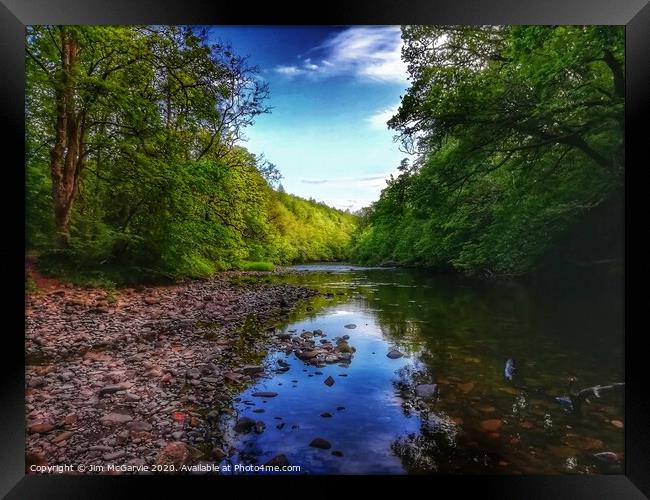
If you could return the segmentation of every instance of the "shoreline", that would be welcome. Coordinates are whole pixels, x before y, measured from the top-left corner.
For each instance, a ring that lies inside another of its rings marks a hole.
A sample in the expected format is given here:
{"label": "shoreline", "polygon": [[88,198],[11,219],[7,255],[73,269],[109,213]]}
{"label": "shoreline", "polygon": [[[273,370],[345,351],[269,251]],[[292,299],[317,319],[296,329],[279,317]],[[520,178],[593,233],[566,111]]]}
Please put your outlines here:
{"label": "shoreline", "polygon": [[273,273],[225,272],[209,280],[192,281],[166,286],[127,288],[113,292],[62,285],[45,292],[26,295],[26,445],[27,465],[59,465],[70,464],[101,465],[112,462],[136,467],[158,463],[189,463],[204,459],[219,460],[222,454],[218,420],[225,413],[229,413],[234,396],[266,371],[259,364],[269,349],[283,349],[283,342],[270,334],[301,302],[320,294],[315,289],[285,284],[234,282],[233,278],[278,275],[287,271],[280,269]]}

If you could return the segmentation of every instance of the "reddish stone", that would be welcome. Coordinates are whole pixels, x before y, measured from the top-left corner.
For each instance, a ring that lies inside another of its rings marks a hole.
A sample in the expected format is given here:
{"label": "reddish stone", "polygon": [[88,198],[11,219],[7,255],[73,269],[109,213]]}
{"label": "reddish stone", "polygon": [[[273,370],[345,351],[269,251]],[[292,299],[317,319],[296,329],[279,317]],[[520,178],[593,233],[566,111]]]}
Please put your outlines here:
{"label": "reddish stone", "polygon": [[489,419],[480,422],[480,426],[482,430],[489,432],[494,432],[498,431],[501,427],[503,422],[499,419]]}

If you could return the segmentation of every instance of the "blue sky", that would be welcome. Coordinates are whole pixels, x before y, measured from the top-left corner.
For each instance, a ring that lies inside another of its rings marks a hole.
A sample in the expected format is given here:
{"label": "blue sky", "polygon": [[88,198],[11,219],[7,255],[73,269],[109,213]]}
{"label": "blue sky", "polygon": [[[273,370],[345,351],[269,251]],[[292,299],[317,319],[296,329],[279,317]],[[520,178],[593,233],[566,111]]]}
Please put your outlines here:
{"label": "blue sky", "polygon": [[401,41],[399,26],[288,27],[278,26],[214,26],[209,30],[212,41],[229,42],[237,54],[249,56],[249,64],[259,66],[259,75],[269,83],[271,113],[257,118],[255,124],[245,131],[248,141],[242,145],[255,154],[262,154],[279,168],[283,175],[282,183],[286,191],[307,198],[311,197],[338,208],[356,210],[376,200],[389,174],[395,173],[401,159],[407,156],[393,140],[394,132],[387,129],[386,121],[391,117],[407,87],[406,69],[400,58]]}

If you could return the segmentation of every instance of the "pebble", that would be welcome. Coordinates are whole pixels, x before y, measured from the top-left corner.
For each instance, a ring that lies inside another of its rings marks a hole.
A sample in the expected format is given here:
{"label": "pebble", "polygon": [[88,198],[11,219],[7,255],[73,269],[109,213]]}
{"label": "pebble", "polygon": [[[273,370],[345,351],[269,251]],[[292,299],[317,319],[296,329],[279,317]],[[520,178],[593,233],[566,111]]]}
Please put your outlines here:
{"label": "pebble", "polygon": [[37,424],[33,424],[28,427],[28,433],[32,434],[37,433],[35,434],[40,434],[49,432],[54,429],[54,426],[48,423],[35,423]]}
{"label": "pebble", "polygon": [[101,418],[101,422],[106,425],[117,424],[121,424],[129,422],[133,419],[131,416],[123,414],[117,413],[110,413],[105,415]]}
{"label": "pebble", "polygon": [[62,442],[68,439],[74,435],[74,433],[70,431],[64,431],[53,438],[51,442],[53,443],[57,443]]}
{"label": "pebble", "polygon": [[104,454],[102,457],[105,460],[111,462],[109,461],[114,461],[122,458],[127,454],[123,451],[116,451],[116,452]]}
{"label": "pebble", "polygon": [[[26,410],[30,423],[27,427],[26,456],[40,456],[49,464],[77,463],[100,464],[104,461],[139,456],[146,464],[168,458],[180,462],[194,460],[195,450],[186,443],[211,443],[204,433],[208,430],[192,412],[212,406],[217,400],[220,413],[232,413],[232,409],[221,406],[232,398],[224,382],[248,383],[250,378],[264,372],[263,365],[243,363],[233,347],[239,337],[241,322],[253,312],[261,320],[277,320],[277,297],[282,299],[286,313],[295,302],[316,294],[312,290],[290,285],[231,285],[228,273],[213,279],[187,282],[169,286],[117,290],[115,298],[98,305],[97,299],[107,294],[66,285],[65,295],[41,294],[27,297],[25,343],[27,361],[26,372]],[[270,346],[280,352],[295,348],[291,334],[282,335],[269,332],[268,337],[250,342],[250,350]],[[299,339],[302,351],[322,351],[313,347],[314,341]],[[247,430],[264,431],[263,426],[254,421]],[[232,372],[232,366],[242,366],[241,373]],[[32,358],[39,359],[39,365],[29,365]],[[58,422],[62,429],[57,432],[53,422]],[[277,396],[260,391],[265,398]],[[173,419],[176,412],[182,416],[180,420]]]}

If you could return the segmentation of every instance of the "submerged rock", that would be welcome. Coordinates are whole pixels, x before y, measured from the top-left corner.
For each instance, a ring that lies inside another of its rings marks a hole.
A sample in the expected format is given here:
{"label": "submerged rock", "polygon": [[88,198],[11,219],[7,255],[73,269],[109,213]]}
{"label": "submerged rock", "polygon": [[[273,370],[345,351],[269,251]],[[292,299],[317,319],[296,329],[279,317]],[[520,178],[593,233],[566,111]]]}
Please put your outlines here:
{"label": "submerged rock", "polygon": [[613,464],[614,463],[618,463],[620,459],[619,458],[617,454],[613,452],[601,452],[593,455],[593,457],[602,462],[607,463]]}
{"label": "submerged rock", "polygon": [[480,422],[480,426],[482,430],[489,432],[494,432],[500,429],[502,425],[502,421],[499,419],[487,419],[489,420],[484,420]]}
{"label": "submerged rock", "polygon": [[389,351],[386,356],[391,359],[396,359],[404,356],[404,354],[399,351],[395,349],[392,349],[394,350]]}
{"label": "submerged rock", "polygon": [[322,449],[330,449],[332,444],[328,441],[322,438],[316,438],[308,445],[311,447]]}
{"label": "submerged rock", "polygon": [[429,398],[437,396],[438,392],[438,388],[437,384],[420,384],[415,387],[415,392],[416,396],[423,398]]}
{"label": "submerged rock", "polygon": [[474,387],[474,383],[470,382],[462,384],[458,384],[458,387],[462,392],[466,394],[472,391]]}
{"label": "submerged rock", "polygon": [[266,465],[264,466],[277,466],[279,467],[291,465],[287,458],[283,453],[272,458],[264,464]]}
{"label": "submerged rock", "polygon": [[619,420],[611,420],[610,423],[615,427],[621,429],[625,426],[624,425],[623,421]]}
{"label": "submerged rock", "polygon": [[237,433],[246,433],[250,432],[256,423],[254,420],[247,417],[241,417],[236,423],[233,430]]}
{"label": "submerged rock", "polygon": [[601,440],[593,438],[586,436],[582,436],[574,434],[568,434],[559,440],[565,445],[582,450],[594,450],[599,449],[603,447],[603,443]]}
{"label": "submerged rock", "polygon": [[278,393],[270,391],[260,391],[252,393],[253,398],[254,397],[261,397],[266,398],[275,397],[279,394]]}

